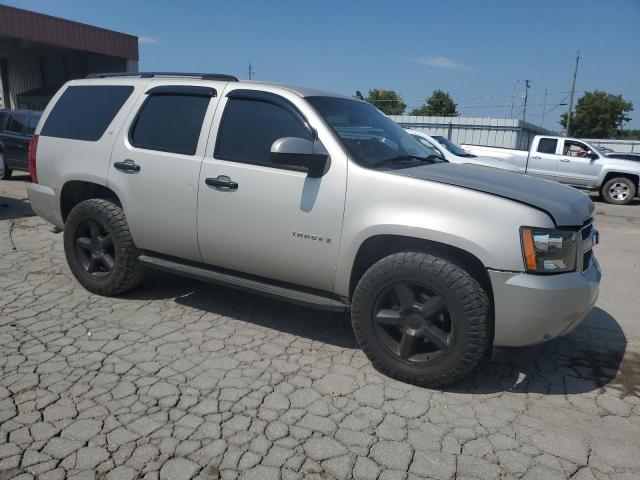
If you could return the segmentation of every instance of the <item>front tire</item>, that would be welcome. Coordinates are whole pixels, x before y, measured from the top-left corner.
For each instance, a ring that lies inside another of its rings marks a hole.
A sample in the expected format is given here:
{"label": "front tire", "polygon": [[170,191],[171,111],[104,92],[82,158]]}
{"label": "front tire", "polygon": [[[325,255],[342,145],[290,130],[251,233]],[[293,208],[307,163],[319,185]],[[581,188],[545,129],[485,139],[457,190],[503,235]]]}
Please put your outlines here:
{"label": "front tire", "polygon": [[426,253],[409,251],[390,255],[378,261],[362,276],[355,290],[352,301],[352,323],[357,341],[376,369],[392,378],[422,386],[443,386],[457,382],[474,370],[488,347],[491,327],[490,300],[481,285],[464,269],[446,260]]}
{"label": "front tire", "polygon": [[138,259],[139,253],[134,243],[122,208],[112,202],[102,199],[91,199],[80,202],[72,209],[65,223],[64,238],[64,249],[70,269],[78,281],[90,292],[106,296],[114,296],[130,290],[139,285],[143,278],[143,269]]}
{"label": "front tire", "polygon": [[630,178],[622,177],[617,177],[609,180],[604,184],[600,192],[602,197],[606,202],[611,204],[622,205],[630,203],[633,199],[636,193],[636,186]]}

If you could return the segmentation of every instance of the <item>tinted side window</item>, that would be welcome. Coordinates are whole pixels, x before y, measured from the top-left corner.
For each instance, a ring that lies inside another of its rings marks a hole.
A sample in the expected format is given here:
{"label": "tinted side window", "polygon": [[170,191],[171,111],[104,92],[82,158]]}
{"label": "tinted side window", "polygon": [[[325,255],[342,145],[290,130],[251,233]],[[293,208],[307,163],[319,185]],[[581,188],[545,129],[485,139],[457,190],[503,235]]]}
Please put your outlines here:
{"label": "tinted side window", "polygon": [[28,118],[27,114],[11,114],[9,117],[8,123],[5,130],[14,133],[25,133],[27,128]]}
{"label": "tinted side window", "polygon": [[41,131],[41,135],[55,137],[78,140],[95,141],[101,138],[107,128],[117,113],[133,91],[133,86],[110,85],[112,86],[71,86],[67,88],[53,108]]}
{"label": "tinted side window", "polygon": [[6,121],[7,117],[7,114],[3,112],[0,112],[0,132],[4,131]]}
{"label": "tinted side window", "polygon": [[558,140],[557,139],[541,138],[538,145],[537,151],[541,153],[551,154],[555,154]]}
{"label": "tinted side window", "polygon": [[194,155],[202,127],[204,117],[211,97],[180,95],[151,95],[143,105],[133,126],[130,133],[130,141],[135,147],[166,152],[190,155]]}
{"label": "tinted side window", "polygon": [[216,145],[216,158],[246,163],[271,166],[270,155],[270,150],[274,141],[282,137],[297,137],[311,139],[310,134],[300,120],[283,108],[269,102],[246,99],[232,99],[228,101],[224,114]]}

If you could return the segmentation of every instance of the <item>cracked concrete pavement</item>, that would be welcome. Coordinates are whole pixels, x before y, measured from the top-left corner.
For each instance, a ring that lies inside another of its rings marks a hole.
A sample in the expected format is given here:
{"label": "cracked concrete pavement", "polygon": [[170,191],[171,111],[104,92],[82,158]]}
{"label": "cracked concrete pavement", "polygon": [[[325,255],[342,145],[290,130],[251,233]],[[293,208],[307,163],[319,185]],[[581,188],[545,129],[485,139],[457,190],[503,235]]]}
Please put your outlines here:
{"label": "cracked concrete pavement", "polygon": [[507,353],[499,362],[485,360],[476,374],[446,391],[424,389],[393,381],[375,371],[355,343],[347,316],[310,310],[166,274],[151,272],[139,290],[119,298],[104,298],[87,293],[73,278],[65,262],[61,235],[30,212],[23,177],[0,184],[0,478],[149,479],[423,479],[637,479],[640,475],[640,346],[638,273],[640,264],[640,205],[621,207],[597,204],[597,220],[603,239],[597,253],[604,271],[601,299],[587,321],[569,336],[540,346]]}

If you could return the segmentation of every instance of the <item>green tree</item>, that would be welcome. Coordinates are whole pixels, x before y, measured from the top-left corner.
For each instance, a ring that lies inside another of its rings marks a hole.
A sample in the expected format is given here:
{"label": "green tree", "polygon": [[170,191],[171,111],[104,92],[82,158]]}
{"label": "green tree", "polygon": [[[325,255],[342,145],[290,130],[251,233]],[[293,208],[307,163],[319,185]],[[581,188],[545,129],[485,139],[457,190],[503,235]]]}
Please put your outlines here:
{"label": "green tree", "polygon": [[[567,135],[590,138],[615,138],[620,131],[623,123],[628,122],[631,118],[626,114],[634,109],[632,102],[626,101],[619,95],[615,95],[596,90],[592,92],[586,92],[578,101],[570,123],[570,130]],[[561,116],[560,124],[566,129],[567,119],[566,113]]]}
{"label": "green tree", "polygon": [[640,140],[640,129],[622,129],[617,133],[616,138],[620,139],[635,140]]}
{"label": "green tree", "polygon": [[403,113],[406,107],[406,105],[401,97],[393,90],[375,89],[370,90],[366,101],[370,103],[387,115],[399,115]]}
{"label": "green tree", "polygon": [[426,101],[424,105],[411,111],[410,115],[427,116],[458,116],[457,105],[453,100],[449,93],[439,89],[436,89],[433,93]]}

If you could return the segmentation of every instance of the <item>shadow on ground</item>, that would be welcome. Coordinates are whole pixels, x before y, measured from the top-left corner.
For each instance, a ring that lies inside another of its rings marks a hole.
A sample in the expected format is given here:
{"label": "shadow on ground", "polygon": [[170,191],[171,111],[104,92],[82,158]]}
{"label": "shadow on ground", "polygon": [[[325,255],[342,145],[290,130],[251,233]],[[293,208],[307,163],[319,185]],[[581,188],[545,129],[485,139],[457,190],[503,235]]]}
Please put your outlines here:
{"label": "shadow on ground", "polygon": [[[589,192],[589,196],[594,203],[596,203],[607,204],[601,196],[597,193]],[[632,199],[630,203],[626,204],[631,206],[636,205],[640,205],[640,197],[635,197],[637,198]]]}
{"label": "shadow on ground", "polygon": [[[482,361],[476,373],[446,390],[452,393],[488,394],[501,392],[554,394],[561,395],[590,392],[608,385],[638,396],[640,377],[640,355],[625,355],[627,340],[617,321],[605,311],[595,308],[584,322],[570,335],[536,346],[515,349],[499,350],[493,360],[488,357]],[[219,315],[225,316],[282,332],[344,348],[359,349],[353,334],[348,315],[318,311],[162,272],[150,271],[141,287],[126,296],[130,298],[150,300],[173,299],[178,304]]]}
{"label": "shadow on ground", "polygon": [[29,201],[26,198],[25,200],[6,197],[0,193],[0,220],[14,220],[34,216],[35,214],[31,208]]}
{"label": "shadow on ground", "polygon": [[148,270],[143,285],[125,297],[149,300],[169,299],[173,297],[178,304],[262,326],[286,333],[345,348],[359,348],[354,337],[348,315],[311,309],[232,289],[155,270]]}

